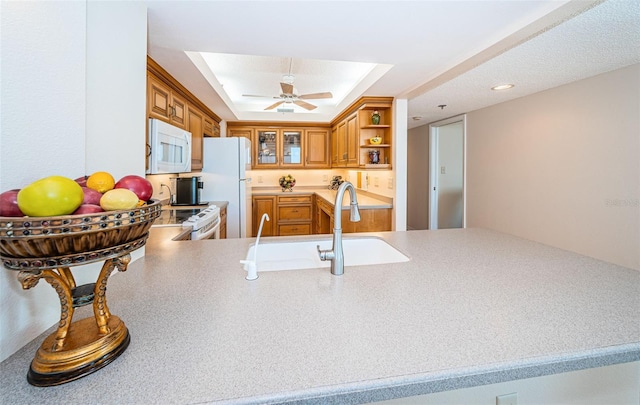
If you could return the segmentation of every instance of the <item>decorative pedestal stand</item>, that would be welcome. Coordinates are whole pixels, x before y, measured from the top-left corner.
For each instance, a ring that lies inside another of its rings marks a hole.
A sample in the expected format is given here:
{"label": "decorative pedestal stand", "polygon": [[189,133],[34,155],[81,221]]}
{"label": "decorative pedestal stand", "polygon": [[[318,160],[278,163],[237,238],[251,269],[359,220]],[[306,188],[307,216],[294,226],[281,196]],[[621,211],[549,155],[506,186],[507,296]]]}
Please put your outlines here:
{"label": "decorative pedestal stand", "polygon": [[[111,314],[107,306],[106,293],[106,285],[109,277],[116,267],[120,271],[126,271],[131,255],[127,253],[122,256],[106,260],[95,284],[88,284],[77,287],[69,267],[63,267],[53,270],[20,271],[18,278],[24,289],[29,289],[36,285],[41,278],[47,281],[56,291],[60,299],[61,313],[57,331],[47,337],[38,350],[27,374],[28,382],[36,386],[48,386],[62,384],[82,377],[104,367],[120,355],[128,346],[130,339],[128,330],[120,318]],[[74,309],[89,304],[93,304],[94,317],[72,322]]]}
{"label": "decorative pedestal stand", "polygon": [[[53,386],[75,380],[98,370],[107,365],[125,351],[130,341],[129,332],[121,319],[111,314],[107,305],[106,293],[108,278],[116,268],[122,272],[126,271],[131,258],[129,253],[145,245],[151,223],[161,214],[158,202],[129,211],[114,211],[98,214],[41,218],[14,218],[0,217],[0,253],[4,267],[11,270],[19,270],[18,279],[24,289],[30,289],[43,279],[55,289],[59,297],[61,308],[61,313],[57,331],[45,338],[32,361],[27,377],[29,383],[36,386]],[[105,260],[96,282],[77,287],[70,267]],[[94,316],[72,322],[75,308],[93,304]]]}

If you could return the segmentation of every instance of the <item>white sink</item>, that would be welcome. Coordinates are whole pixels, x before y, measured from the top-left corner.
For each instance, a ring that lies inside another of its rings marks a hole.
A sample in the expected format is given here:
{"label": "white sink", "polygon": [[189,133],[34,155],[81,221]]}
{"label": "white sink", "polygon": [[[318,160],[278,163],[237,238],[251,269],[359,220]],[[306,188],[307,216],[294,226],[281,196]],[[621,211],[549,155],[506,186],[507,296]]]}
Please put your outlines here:
{"label": "white sink", "polygon": [[[279,242],[267,242],[259,244],[257,255],[257,272],[318,268],[330,267],[330,261],[321,261],[317,251],[317,245],[322,249],[332,249],[332,239],[325,239],[321,240],[314,240]],[[373,237],[343,238],[344,266],[374,265],[409,261],[409,258],[380,238]],[[254,260],[255,244],[248,249],[246,260]]]}

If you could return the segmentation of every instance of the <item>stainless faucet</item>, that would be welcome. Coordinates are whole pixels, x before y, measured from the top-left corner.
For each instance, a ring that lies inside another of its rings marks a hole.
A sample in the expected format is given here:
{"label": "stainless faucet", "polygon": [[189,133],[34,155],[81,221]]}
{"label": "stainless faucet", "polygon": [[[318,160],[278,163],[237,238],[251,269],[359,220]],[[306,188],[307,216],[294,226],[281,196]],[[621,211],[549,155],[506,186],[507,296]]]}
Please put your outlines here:
{"label": "stainless faucet", "polygon": [[344,275],[344,257],[342,239],[342,229],[341,225],[342,219],[342,207],[345,190],[349,189],[350,199],[350,221],[355,222],[360,221],[360,216],[357,201],[356,191],[352,183],[345,181],[338,188],[334,205],[334,218],[333,241],[333,245],[331,250],[321,250],[319,244],[317,248],[321,261],[331,260],[331,273],[334,275]]}

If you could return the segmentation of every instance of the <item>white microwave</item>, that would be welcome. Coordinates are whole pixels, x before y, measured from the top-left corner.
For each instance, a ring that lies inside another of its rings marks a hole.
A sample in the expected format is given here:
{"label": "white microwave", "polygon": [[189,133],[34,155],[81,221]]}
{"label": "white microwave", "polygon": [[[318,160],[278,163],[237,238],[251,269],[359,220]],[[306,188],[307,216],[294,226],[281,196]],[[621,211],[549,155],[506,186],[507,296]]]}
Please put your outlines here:
{"label": "white microwave", "polygon": [[192,137],[191,133],[182,129],[157,119],[149,119],[149,166],[146,174],[178,173],[191,172],[191,165]]}

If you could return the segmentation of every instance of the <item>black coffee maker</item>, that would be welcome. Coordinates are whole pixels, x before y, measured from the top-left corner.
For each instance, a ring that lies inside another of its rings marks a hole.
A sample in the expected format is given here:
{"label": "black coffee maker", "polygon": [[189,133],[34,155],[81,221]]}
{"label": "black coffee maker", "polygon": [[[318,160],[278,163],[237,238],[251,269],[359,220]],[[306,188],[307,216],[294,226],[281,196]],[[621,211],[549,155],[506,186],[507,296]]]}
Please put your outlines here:
{"label": "black coffee maker", "polygon": [[201,191],[203,188],[203,183],[200,176],[196,176],[192,177],[179,177],[175,178],[176,191],[174,205],[190,206],[193,205],[208,205],[206,203],[201,202]]}

